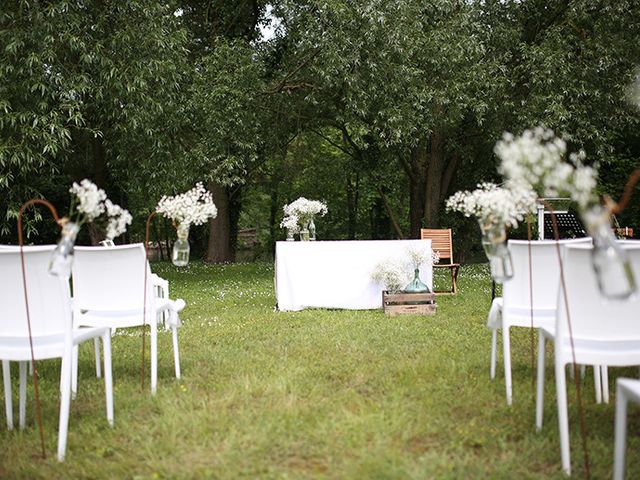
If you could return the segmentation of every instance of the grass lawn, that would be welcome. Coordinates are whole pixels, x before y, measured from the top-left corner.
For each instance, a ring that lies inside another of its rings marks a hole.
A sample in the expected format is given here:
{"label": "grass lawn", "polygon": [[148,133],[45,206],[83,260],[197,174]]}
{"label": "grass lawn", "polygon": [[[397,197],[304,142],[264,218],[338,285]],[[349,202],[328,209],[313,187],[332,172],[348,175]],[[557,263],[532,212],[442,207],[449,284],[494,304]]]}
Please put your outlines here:
{"label": "grass lawn", "polygon": [[[140,330],[118,331],[113,340],[115,428],[107,427],[102,380],[95,379],[92,347],[81,348],[78,398],[72,404],[66,462],[56,462],[59,361],[39,363],[47,458],[41,460],[30,385],[26,431],[0,431],[0,478],[376,478],[562,478],[551,354],[548,349],[545,425],[541,434],[534,430],[534,377],[530,365],[530,333],[525,329],[512,329],[514,406],[506,407],[501,362],[494,382],[489,381],[490,332],[484,327],[492,289],[485,265],[472,265],[461,268],[458,296],[439,296],[438,314],[433,317],[385,317],[381,311],[341,311],[309,310],[292,313],[274,312],[273,267],[266,264],[212,266],[196,263],[179,272],[169,264],[155,264],[153,270],[171,281],[172,298],[183,297],[187,303],[180,332],[183,378],[179,383],[174,378],[170,333],[160,333],[158,395],[152,399],[147,378],[144,392],[140,386]],[[596,406],[590,369],[583,387],[592,478],[609,478],[612,472],[614,403]],[[569,389],[573,477],[584,478],[574,386]],[[629,405],[629,478],[640,477],[640,463],[632,453],[640,448],[640,409]],[[616,375],[637,375],[636,369],[610,370],[612,394]],[[14,377],[14,415],[17,422],[17,381]]]}

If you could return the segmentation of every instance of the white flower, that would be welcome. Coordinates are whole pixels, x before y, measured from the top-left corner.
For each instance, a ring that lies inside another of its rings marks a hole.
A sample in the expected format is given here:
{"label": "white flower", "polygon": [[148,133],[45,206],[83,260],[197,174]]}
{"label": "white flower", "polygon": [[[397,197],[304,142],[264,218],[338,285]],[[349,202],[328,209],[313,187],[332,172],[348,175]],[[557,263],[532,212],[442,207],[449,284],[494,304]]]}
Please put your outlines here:
{"label": "white flower", "polygon": [[106,231],[106,240],[112,240],[126,232],[127,226],[132,223],[132,217],[128,210],[124,209],[118,205],[113,203],[107,198],[105,202],[106,211],[109,218]]}
{"label": "white flower", "polygon": [[400,291],[411,281],[412,277],[405,263],[393,258],[388,258],[377,264],[371,275],[371,280],[375,283],[383,285],[388,290],[392,292]]}
{"label": "white flower", "polygon": [[283,219],[280,225],[281,227],[286,229],[292,233],[297,233],[300,229],[299,225],[299,221],[296,215],[286,215]]}
{"label": "white flower", "polygon": [[439,262],[439,252],[433,251],[429,249],[423,248],[407,248],[407,254],[409,258],[410,264],[413,269],[417,269],[422,265],[435,263]]}
{"label": "white flower", "polygon": [[303,197],[301,197],[290,204],[284,206],[283,208],[285,216],[295,216],[301,224],[305,224],[312,220],[315,215],[319,215],[324,216],[328,211],[325,203],[314,200],[309,200]]}
{"label": "white flower", "polygon": [[217,215],[217,208],[213,202],[211,194],[204,187],[202,182],[198,182],[195,187],[184,193],[174,196],[163,196],[156,207],[156,211],[166,217],[172,220],[176,226],[187,230],[191,225],[200,225],[206,222],[210,218],[215,218]]}
{"label": "white flower", "polygon": [[[102,214],[105,210],[104,202],[107,198],[104,190],[98,188],[96,184],[87,179],[83,179],[79,184],[74,182],[69,191],[77,197],[78,203],[76,208],[78,212],[84,214],[84,221],[90,222]],[[79,223],[83,223],[82,219]]]}
{"label": "white flower", "polygon": [[517,227],[518,223],[523,220],[525,214],[535,212],[537,195],[525,182],[517,184],[513,182],[510,188],[499,187],[491,183],[480,184],[477,189],[471,192],[467,191],[461,191],[454,194],[447,200],[446,205],[448,210],[462,212],[466,217],[475,216],[482,225],[488,226]]}
{"label": "white flower", "polygon": [[507,186],[513,190],[515,185],[527,184],[541,196],[546,197],[569,196],[584,209],[590,204],[595,202],[594,188],[596,184],[597,173],[596,169],[584,166],[582,162],[586,156],[583,151],[569,156],[569,163],[564,160],[566,153],[566,143],[563,139],[557,138],[552,130],[537,127],[533,130],[526,130],[520,137],[515,137],[510,133],[505,133],[502,140],[497,142],[494,151],[501,161],[498,170],[504,176]]}

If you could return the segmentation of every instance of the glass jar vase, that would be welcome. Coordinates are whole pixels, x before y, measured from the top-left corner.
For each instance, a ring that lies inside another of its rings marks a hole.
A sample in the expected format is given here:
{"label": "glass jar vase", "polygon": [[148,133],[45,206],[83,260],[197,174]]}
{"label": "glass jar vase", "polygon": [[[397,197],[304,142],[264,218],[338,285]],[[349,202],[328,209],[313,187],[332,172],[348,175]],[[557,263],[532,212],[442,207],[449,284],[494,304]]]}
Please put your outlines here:
{"label": "glass jar vase", "polygon": [[73,251],[77,235],[80,229],[79,225],[73,222],[69,221],[62,226],[61,236],[53,252],[50,261],[48,270],[51,275],[58,276],[64,278],[69,278],[71,274],[71,270],[73,262]]}
{"label": "glass jar vase", "polygon": [[609,213],[599,204],[583,212],[583,218],[587,229],[593,240],[592,261],[599,289],[605,298],[612,300],[625,300],[635,293],[637,288],[631,265],[627,255],[623,248],[618,244],[612,230]]}
{"label": "glass jar vase", "polygon": [[419,276],[419,268],[414,268],[414,279],[404,288],[404,292],[411,293],[430,293],[428,286],[422,282]]}
{"label": "glass jar vase", "polygon": [[511,256],[507,245],[506,228],[501,225],[479,223],[482,233],[482,245],[490,264],[491,275],[495,282],[499,283],[503,283],[513,277],[513,265]]}
{"label": "glass jar vase", "polygon": [[179,226],[177,229],[177,237],[178,237],[173,246],[172,253],[172,262],[175,266],[182,267],[187,266],[189,261],[190,251],[190,246],[188,240],[189,229],[187,226],[186,228]]}
{"label": "glass jar vase", "polygon": [[311,219],[308,224],[309,236],[309,240],[311,241],[315,241],[316,239],[316,227],[313,219]]}

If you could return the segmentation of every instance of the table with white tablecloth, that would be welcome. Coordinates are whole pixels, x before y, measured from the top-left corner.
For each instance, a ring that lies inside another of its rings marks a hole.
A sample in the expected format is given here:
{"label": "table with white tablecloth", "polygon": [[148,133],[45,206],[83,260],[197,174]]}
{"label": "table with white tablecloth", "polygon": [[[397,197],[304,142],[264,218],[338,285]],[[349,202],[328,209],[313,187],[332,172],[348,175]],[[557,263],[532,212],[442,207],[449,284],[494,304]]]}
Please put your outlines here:
{"label": "table with white tablecloth", "polygon": [[[295,311],[307,308],[372,309],[382,308],[382,286],[371,281],[371,274],[380,262],[390,258],[407,261],[409,249],[431,250],[431,240],[379,240],[365,241],[356,240],[352,241],[318,241],[276,242],[276,293],[278,309],[282,311]],[[420,279],[432,290],[432,267],[430,263],[420,266]]]}

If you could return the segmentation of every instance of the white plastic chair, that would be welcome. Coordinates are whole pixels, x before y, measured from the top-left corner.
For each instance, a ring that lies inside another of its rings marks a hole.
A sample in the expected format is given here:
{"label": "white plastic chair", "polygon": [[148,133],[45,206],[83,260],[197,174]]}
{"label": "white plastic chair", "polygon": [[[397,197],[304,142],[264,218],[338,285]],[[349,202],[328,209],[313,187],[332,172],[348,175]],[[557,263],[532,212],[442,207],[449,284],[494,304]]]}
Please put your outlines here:
{"label": "white plastic chair", "polygon": [[614,459],[614,480],[622,480],[625,475],[625,458],[627,431],[627,405],[629,401],[640,403],[640,381],[634,379],[621,378],[617,379],[616,399],[615,436]]}
{"label": "white plastic chair", "polygon": [[[108,423],[114,425],[111,365],[111,349],[109,328],[73,328],[71,299],[68,280],[52,276],[48,272],[48,265],[54,246],[25,248],[24,254],[28,300],[35,360],[62,358],[60,389],[61,393],[57,458],[64,461],[68,428],[71,391],[72,363],[72,351],[75,346],[90,339],[101,337],[104,345],[106,405]],[[25,427],[26,383],[27,362],[31,359],[28,326],[24,297],[20,251],[15,249],[1,249],[0,254],[0,304],[3,310],[0,316],[0,357],[3,361],[3,370],[8,429],[13,428],[9,361],[18,361],[20,366],[20,429]]]}
{"label": "white plastic chair", "polygon": [[[640,308],[640,299],[637,295],[624,302],[606,301],[600,294],[591,261],[592,247],[575,245],[564,247],[564,270],[567,289],[566,293],[571,323],[572,334],[570,338],[565,297],[561,288],[559,289],[557,313],[555,327],[541,327],[539,331],[538,372],[536,408],[536,426],[539,431],[542,427],[544,394],[545,340],[554,340],[554,355],[562,468],[567,474],[571,473],[565,366],[574,362],[572,350],[575,354],[575,362],[579,364],[594,365],[629,366],[640,364],[640,322],[638,322],[638,312]],[[640,278],[640,248],[625,248],[631,261],[636,278]]]}
{"label": "white plastic chair", "polygon": [[[157,387],[157,326],[163,312],[167,312],[169,326],[172,330],[174,357],[176,378],[181,378],[177,330],[180,324],[178,313],[185,307],[184,301],[180,299],[173,301],[168,298],[158,298],[155,294],[156,286],[147,261],[143,244],[134,244],[109,247],[76,247],[74,264],[72,269],[74,290],[74,305],[78,325],[118,328],[137,327],[145,323],[150,325],[151,386],[152,395],[156,393]],[[145,270],[147,274],[146,309],[146,318],[143,318],[144,286]],[[74,377],[73,391],[78,383]]]}
{"label": "white plastic chair", "polygon": [[[556,241],[541,241],[509,240],[508,245],[512,257],[514,276],[503,285],[503,296],[493,300],[487,325],[492,331],[492,341],[490,375],[491,379],[495,378],[497,350],[497,330],[501,328],[503,337],[503,351],[506,397],[508,406],[512,404],[512,381],[509,331],[511,327],[532,327],[531,311],[533,306],[533,328],[538,328],[544,325],[554,325],[560,270],[557,254]],[[560,245],[571,244],[591,244],[591,238],[585,238],[559,241]],[[533,299],[530,295],[530,282],[533,286]],[[531,249],[531,262],[529,262],[529,242]]]}

